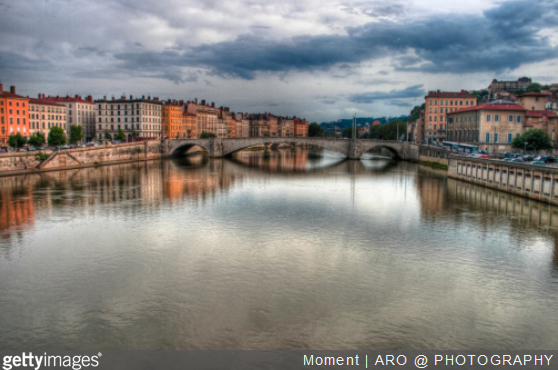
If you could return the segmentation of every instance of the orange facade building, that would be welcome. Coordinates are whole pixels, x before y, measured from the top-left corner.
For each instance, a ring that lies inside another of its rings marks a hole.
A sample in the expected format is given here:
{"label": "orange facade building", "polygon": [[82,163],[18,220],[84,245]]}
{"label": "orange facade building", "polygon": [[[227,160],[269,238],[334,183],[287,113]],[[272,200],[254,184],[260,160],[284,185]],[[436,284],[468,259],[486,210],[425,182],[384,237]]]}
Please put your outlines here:
{"label": "orange facade building", "polygon": [[185,103],[182,101],[173,101],[169,100],[164,102],[163,103],[162,111],[163,129],[163,137],[171,139],[182,138],[188,138],[188,132],[185,112]]}
{"label": "orange facade building", "polygon": [[25,97],[16,94],[16,90],[15,86],[11,86],[9,91],[3,91],[3,85],[0,83],[0,144],[6,144],[9,136],[18,133],[25,137],[29,137],[29,99]]}
{"label": "orange facade building", "polygon": [[470,94],[463,90],[459,92],[445,92],[439,90],[435,91],[429,91],[427,96],[425,96],[425,122],[424,139],[429,142],[436,141],[442,141],[446,139],[447,129],[447,114],[461,109],[477,105],[477,101],[476,96]]}
{"label": "orange facade building", "polygon": [[307,137],[308,135],[308,122],[303,119],[295,118],[293,119],[294,127],[294,136],[297,137]]}

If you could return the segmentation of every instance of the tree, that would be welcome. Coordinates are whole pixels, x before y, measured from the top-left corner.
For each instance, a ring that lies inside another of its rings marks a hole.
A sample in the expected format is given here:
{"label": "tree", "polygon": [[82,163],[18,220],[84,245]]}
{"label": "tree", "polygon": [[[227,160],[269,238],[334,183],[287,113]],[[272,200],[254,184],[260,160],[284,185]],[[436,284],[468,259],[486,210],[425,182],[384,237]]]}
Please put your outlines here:
{"label": "tree", "polygon": [[35,132],[30,136],[28,141],[29,145],[36,147],[40,147],[44,144],[45,140],[44,133],[40,132]]}
{"label": "tree", "polygon": [[104,139],[109,140],[109,141],[113,139],[112,138],[111,134],[107,131],[105,131],[104,135]]}
{"label": "tree", "polygon": [[311,137],[323,137],[324,135],[324,131],[322,127],[318,124],[315,122],[311,123],[310,123],[308,127],[308,136]]}
{"label": "tree", "polygon": [[352,127],[348,127],[344,129],[343,128],[342,135],[345,138],[351,138],[352,140]]}
{"label": "tree", "polygon": [[72,144],[76,144],[82,140],[84,136],[82,126],[78,125],[71,125],[70,128],[70,137],[69,142]]}
{"label": "tree", "polygon": [[53,146],[53,147],[62,145],[66,144],[66,137],[63,129],[59,127],[55,126],[50,129],[47,140],[49,146]]}
{"label": "tree", "polygon": [[[513,148],[532,150],[536,151],[546,149],[550,149],[553,147],[551,137],[542,130],[540,129],[532,129],[525,132],[521,135],[513,139],[511,144]],[[527,143],[527,145],[524,144]]]}
{"label": "tree", "polygon": [[420,111],[425,109],[425,103],[423,103],[423,104],[419,106],[415,106],[410,113],[409,121],[412,122],[416,121],[420,116]]}
{"label": "tree", "polygon": [[370,132],[369,136],[371,139],[390,140],[396,140],[406,138],[407,126],[407,122],[400,120],[395,120],[383,125],[378,125],[372,126]]}
{"label": "tree", "polygon": [[124,131],[121,129],[119,129],[117,134],[116,136],[116,140],[123,141],[124,141],[126,137]]}
{"label": "tree", "polygon": [[215,134],[203,131],[200,136],[201,139],[210,138],[215,138],[216,136]]}
{"label": "tree", "polygon": [[18,133],[9,136],[8,139],[8,145],[13,148],[20,148],[24,146],[27,142],[27,138],[23,136],[18,132]]}
{"label": "tree", "polygon": [[131,135],[134,141],[136,140],[139,135],[140,134],[136,131],[132,131]]}

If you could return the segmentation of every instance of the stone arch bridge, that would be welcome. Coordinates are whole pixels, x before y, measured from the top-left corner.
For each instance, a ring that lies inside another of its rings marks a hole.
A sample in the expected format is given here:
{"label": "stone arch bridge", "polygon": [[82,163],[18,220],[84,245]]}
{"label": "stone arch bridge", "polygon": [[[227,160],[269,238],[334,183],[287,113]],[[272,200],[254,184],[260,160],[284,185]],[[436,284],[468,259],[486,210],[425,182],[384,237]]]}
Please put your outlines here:
{"label": "stone arch bridge", "polygon": [[313,145],[334,151],[339,153],[350,159],[358,159],[366,152],[374,148],[384,148],[390,151],[393,157],[399,159],[418,159],[418,146],[412,143],[404,142],[364,139],[355,140],[343,139],[316,138],[300,137],[279,137],[275,138],[265,137],[251,137],[247,138],[220,138],[198,139],[166,139],[161,142],[161,151],[163,155],[170,156],[178,156],[185,152],[194,146],[199,146],[206,150],[211,158],[216,158],[228,156],[237,151],[250,147],[259,145],[270,144],[291,143]]}

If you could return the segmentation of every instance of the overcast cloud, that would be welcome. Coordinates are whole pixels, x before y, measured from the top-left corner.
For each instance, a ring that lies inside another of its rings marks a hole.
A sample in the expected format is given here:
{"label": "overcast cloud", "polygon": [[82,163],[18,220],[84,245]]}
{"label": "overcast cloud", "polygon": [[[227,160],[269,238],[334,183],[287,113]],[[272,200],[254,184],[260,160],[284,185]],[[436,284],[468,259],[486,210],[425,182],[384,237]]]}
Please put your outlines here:
{"label": "overcast cloud", "polygon": [[353,116],[378,116],[407,114],[414,105],[421,104],[428,89],[454,90],[486,88],[493,78],[516,79],[525,75],[543,83],[558,82],[558,4],[555,0],[467,1],[438,2],[433,0],[397,1],[387,4],[382,1],[289,0],[276,3],[262,0],[218,0],[199,2],[172,0],[147,1],[115,0],[29,0],[15,1],[0,0],[0,78],[4,85],[17,85],[19,93],[34,96],[38,93],[92,95],[96,98],[124,93],[182,99],[200,98],[230,107],[234,111],[263,112],[304,117],[311,121],[329,121]]}

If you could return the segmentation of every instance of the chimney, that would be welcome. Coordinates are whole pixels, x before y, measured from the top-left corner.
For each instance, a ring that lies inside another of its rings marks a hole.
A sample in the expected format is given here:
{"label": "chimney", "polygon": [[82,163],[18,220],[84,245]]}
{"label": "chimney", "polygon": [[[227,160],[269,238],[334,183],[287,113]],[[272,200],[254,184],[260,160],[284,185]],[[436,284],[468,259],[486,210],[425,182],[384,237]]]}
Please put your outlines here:
{"label": "chimney", "polygon": [[201,105],[205,105],[206,103],[205,99],[201,100]]}
{"label": "chimney", "polygon": [[133,95],[130,95],[130,100],[133,100]]}
{"label": "chimney", "polygon": [[215,103],[213,101],[211,104],[212,107],[215,107]]}
{"label": "chimney", "polygon": [[145,99],[145,95],[142,95],[142,99]]}
{"label": "chimney", "polygon": [[90,94],[87,98],[87,99],[89,102],[93,102],[93,99],[91,95]]}
{"label": "chimney", "polygon": [[16,90],[15,86],[10,86],[10,91],[12,94],[16,94]]}
{"label": "chimney", "polygon": [[0,93],[3,92],[3,85],[4,84],[0,83]]}
{"label": "chimney", "polygon": [[104,100],[106,101],[107,100],[107,96],[104,96],[103,99]]}
{"label": "chimney", "polygon": [[194,102],[197,106],[198,102],[198,98],[195,98]]}

